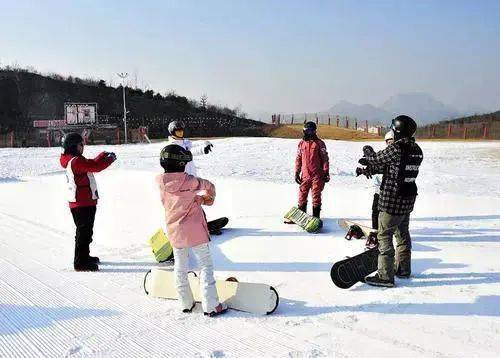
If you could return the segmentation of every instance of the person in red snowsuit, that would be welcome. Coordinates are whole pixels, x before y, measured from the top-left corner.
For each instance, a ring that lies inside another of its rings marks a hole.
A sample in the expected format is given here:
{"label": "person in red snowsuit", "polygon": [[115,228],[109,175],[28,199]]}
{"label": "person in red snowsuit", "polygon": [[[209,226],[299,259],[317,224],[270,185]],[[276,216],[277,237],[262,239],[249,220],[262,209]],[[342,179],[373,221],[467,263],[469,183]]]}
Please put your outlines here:
{"label": "person in red snowsuit", "polygon": [[317,137],[316,131],[317,127],[314,122],[308,122],[304,124],[303,133],[303,139],[299,142],[297,154],[295,162],[295,180],[299,186],[298,208],[306,213],[307,209],[307,199],[310,190],[312,199],[313,216],[320,218],[322,191],[326,183],[330,181],[329,170],[329,159],[325,143]]}
{"label": "person in red snowsuit", "polygon": [[77,133],[70,133],[65,136],[63,144],[64,152],[60,158],[60,163],[62,167],[66,169],[67,185],[67,191],[70,210],[76,227],[74,259],[74,269],[77,271],[98,271],[99,258],[90,256],[89,246],[92,241],[93,229],[97,202],[99,197],[96,184],[93,173],[102,171],[108,167],[117,157],[114,153],[103,152],[93,159],[86,159],[83,155],[83,139],[81,135]]}

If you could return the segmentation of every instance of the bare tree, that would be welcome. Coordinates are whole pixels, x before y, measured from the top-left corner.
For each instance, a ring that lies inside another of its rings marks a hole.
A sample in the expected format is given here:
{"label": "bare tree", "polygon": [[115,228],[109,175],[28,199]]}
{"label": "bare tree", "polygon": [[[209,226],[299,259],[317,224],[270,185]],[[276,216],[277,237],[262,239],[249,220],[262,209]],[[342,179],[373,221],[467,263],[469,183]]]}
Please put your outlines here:
{"label": "bare tree", "polygon": [[202,95],[200,99],[200,103],[201,107],[205,110],[207,109],[208,99],[208,97],[206,93],[202,94]]}

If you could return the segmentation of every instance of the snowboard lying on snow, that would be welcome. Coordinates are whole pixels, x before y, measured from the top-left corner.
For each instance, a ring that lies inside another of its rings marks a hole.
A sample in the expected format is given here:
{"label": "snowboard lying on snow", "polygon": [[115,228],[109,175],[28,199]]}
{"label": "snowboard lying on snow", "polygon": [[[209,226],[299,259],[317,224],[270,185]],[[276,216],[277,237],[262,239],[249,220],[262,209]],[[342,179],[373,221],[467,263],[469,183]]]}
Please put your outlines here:
{"label": "snowboard lying on snow", "polygon": [[301,210],[294,206],[284,215],[284,218],[293,222],[301,227],[309,233],[317,233],[321,229],[323,225],[322,221],[318,218],[310,215]]}
{"label": "snowboard lying on snow", "polygon": [[[228,308],[241,311],[257,314],[270,314],[275,311],[279,303],[279,297],[277,291],[271,286],[265,284],[257,283],[238,282],[235,278],[230,278],[226,280],[216,280],[216,286],[220,302],[226,303]],[[158,269],[152,269],[146,273],[144,280],[144,290],[149,296],[170,299],[177,299],[177,291],[175,285],[175,279],[174,272],[170,270]],[[199,286],[199,279],[194,273],[189,275],[189,281],[195,302],[201,302],[201,298]]]}
{"label": "snowboard lying on snow", "polygon": [[[367,226],[365,226],[353,221],[345,219],[338,219],[338,223],[339,227],[345,229],[347,233],[345,238],[349,240],[353,237],[352,233],[358,231],[360,231],[360,235],[356,235],[358,239],[364,238],[368,238],[371,234],[376,234],[378,230]],[[352,230],[357,227],[358,229],[356,230]]]}
{"label": "snowboard lying on snow", "polygon": [[[363,282],[365,277],[377,270],[379,253],[378,248],[372,248],[354,256],[342,260],[335,263],[331,268],[330,275],[333,282],[338,288],[346,289],[358,282]],[[373,228],[361,225],[355,222],[344,219],[339,219],[338,222],[339,226],[345,229],[349,232],[354,225],[359,227],[367,238],[371,233],[375,233],[378,231]]]}

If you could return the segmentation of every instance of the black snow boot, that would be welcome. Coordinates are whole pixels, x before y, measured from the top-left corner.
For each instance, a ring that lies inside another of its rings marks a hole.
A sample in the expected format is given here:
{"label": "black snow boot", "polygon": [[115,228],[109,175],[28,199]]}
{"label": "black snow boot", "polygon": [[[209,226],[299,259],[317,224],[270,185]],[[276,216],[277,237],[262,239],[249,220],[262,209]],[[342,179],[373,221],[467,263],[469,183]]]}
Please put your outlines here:
{"label": "black snow boot", "polygon": [[98,264],[100,263],[100,261],[99,257],[95,256],[96,257],[92,256],[88,256],[87,261],[88,262]]}
{"label": "black snow boot", "polygon": [[404,270],[400,268],[399,268],[395,270],[395,276],[401,279],[409,279],[412,272]]}
{"label": "black snow boot", "polygon": [[373,276],[367,276],[365,279],[365,283],[369,285],[380,287],[395,287],[394,280],[386,280],[379,277],[378,273]]}
{"label": "black snow boot", "polygon": [[[321,205],[317,206],[313,206],[313,216],[319,219],[320,219],[320,217]],[[323,227],[323,223],[321,219],[319,228],[321,228]]]}
{"label": "black snow boot", "polygon": [[80,263],[74,263],[74,270],[79,272],[84,271],[98,271],[99,269],[97,264],[95,263],[87,262],[84,262]]}

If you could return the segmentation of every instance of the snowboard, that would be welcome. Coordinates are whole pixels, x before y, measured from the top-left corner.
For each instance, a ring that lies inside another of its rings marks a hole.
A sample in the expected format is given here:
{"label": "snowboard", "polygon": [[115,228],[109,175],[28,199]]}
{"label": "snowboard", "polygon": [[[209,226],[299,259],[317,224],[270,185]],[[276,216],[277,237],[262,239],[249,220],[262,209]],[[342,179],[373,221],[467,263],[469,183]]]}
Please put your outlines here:
{"label": "snowboard", "polygon": [[330,275],[333,282],[338,288],[346,289],[358,282],[364,282],[365,277],[377,270],[378,260],[378,255],[379,253],[378,248],[372,248],[352,257],[336,262],[331,268]]}
{"label": "snowboard", "polygon": [[168,238],[161,227],[148,241],[148,242],[152,249],[153,254],[157,262],[161,263],[167,261],[171,261],[174,257],[173,252],[173,248],[168,239]]}
{"label": "snowboard", "polygon": [[[229,278],[226,280],[216,280],[216,286],[220,302],[227,304],[228,308],[240,311],[257,314],[270,314],[275,311],[279,303],[279,297],[277,292],[273,287],[266,284],[256,283],[239,282],[234,278]],[[144,290],[149,296],[170,299],[177,299],[177,291],[175,285],[175,279],[174,272],[170,270],[156,269],[152,269],[146,273],[144,280]],[[199,286],[199,279],[194,273],[189,275],[189,281],[195,302],[201,302],[201,296]]]}
{"label": "snowboard", "polygon": [[301,227],[309,233],[316,233],[320,230],[322,226],[322,222],[320,219],[310,215],[301,210],[294,206],[286,213],[284,217],[289,220]]}
{"label": "snowboard", "polygon": [[377,229],[374,229],[370,227],[362,225],[356,222],[345,219],[338,219],[338,224],[341,228],[345,229],[347,233],[345,238],[349,240],[350,240],[349,233],[351,227],[354,226],[358,226],[364,234],[364,238],[367,238],[370,234],[371,233],[377,233]]}
{"label": "snowboard", "polygon": [[225,227],[228,224],[229,220],[227,217],[222,217],[217,219],[213,220],[207,222],[207,224],[210,234],[215,235],[219,235],[222,233],[221,229]]}

